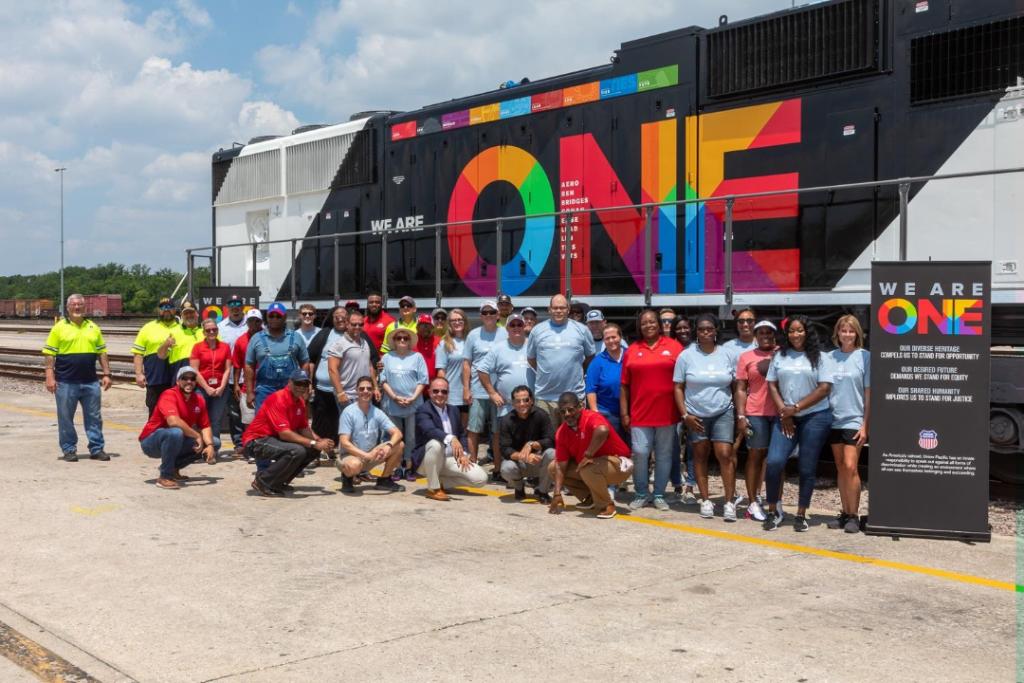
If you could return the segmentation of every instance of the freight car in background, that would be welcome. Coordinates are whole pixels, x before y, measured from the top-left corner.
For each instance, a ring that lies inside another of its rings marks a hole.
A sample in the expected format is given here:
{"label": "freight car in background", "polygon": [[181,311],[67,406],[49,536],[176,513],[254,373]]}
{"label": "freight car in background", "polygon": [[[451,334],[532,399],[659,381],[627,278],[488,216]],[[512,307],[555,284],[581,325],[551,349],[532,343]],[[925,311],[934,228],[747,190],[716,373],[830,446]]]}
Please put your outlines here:
{"label": "freight car in background", "polygon": [[[550,295],[561,290],[608,311],[631,312],[645,304],[687,309],[752,305],[768,316],[803,311],[827,325],[839,313],[851,310],[866,318],[872,262],[882,260],[991,260],[994,344],[1010,348],[994,357],[993,376],[1004,380],[993,399],[993,473],[1018,481],[1024,473],[1024,359],[1012,349],[1024,345],[1024,174],[1000,172],[1024,166],[1024,8],[1018,0],[833,0],[712,28],[689,27],[623,43],[606,65],[403,112],[356,115],[349,123],[300,129],[285,137],[265,137],[212,155],[213,249],[216,281],[222,285],[257,285],[264,300],[309,300],[324,308],[375,289],[472,308],[500,291],[514,296],[517,305],[545,306]],[[723,196],[772,191],[774,196],[723,202]],[[990,173],[931,181],[933,175]],[[806,188],[867,184],[815,192]]]}
{"label": "freight car in background", "polygon": [[[51,318],[59,312],[53,299],[0,299],[0,318]],[[123,317],[122,294],[98,294],[96,295],[84,295],[85,301],[85,316],[92,318],[118,318]]]}

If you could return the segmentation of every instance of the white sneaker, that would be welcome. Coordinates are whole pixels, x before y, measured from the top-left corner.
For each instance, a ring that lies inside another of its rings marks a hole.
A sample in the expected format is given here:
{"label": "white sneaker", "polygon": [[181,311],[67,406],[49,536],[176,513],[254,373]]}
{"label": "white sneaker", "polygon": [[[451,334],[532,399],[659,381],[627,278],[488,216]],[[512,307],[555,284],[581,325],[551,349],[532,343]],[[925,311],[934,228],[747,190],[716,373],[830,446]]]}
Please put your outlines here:
{"label": "white sneaker", "polygon": [[695,496],[691,487],[687,486],[684,492],[681,497],[682,503],[686,505],[693,505],[698,503],[698,500]]}
{"label": "white sneaker", "polygon": [[746,499],[742,493],[736,493],[733,502],[734,505],[738,507],[742,505]]}
{"label": "white sneaker", "polygon": [[758,501],[753,501],[747,506],[746,517],[761,522],[762,522],[767,518],[762,507]]}
{"label": "white sneaker", "polygon": [[712,501],[705,499],[700,502],[700,516],[704,518],[714,518],[714,505]]}
{"label": "white sneaker", "polygon": [[732,502],[726,502],[724,505],[724,512],[723,516],[725,522],[733,522],[737,521],[736,512],[736,504]]}
{"label": "white sneaker", "polygon": [[669,511],[670,507],[667,502],[663,496],[655,496],[653,499],[653,505],[657,511]]}

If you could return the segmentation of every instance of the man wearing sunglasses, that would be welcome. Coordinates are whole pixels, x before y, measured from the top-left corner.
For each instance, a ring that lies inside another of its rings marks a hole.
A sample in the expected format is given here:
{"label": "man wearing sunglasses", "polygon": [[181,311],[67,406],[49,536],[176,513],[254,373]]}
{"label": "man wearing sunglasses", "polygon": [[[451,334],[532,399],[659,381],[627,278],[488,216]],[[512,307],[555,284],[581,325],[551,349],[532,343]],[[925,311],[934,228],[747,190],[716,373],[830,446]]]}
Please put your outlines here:
{"label": "man wearing sunglasses", "polygon": [[216,457],[212,431],[204,399],[196,391],[198,373],[193,368],[187,366],[179,369],[176,376],[176,385],[164,391],[159,398],[150,417],[139,436],[140,446],[147,456],[160,459],[159,477],[156,481],[157,486],[164,489],[178,489],[188,478],[181,474],[182,469],[203,455],[208,463],[214,463]]}
{"label": "man wearing sunglasses", "polygon": [[390,349],[388,342],[394,329],[403,328],[409,330],[412,335],[416,336],[418,320],[416,303],[412,296],[404,296],[399,299],[399,319],[395,320],[386,327],[382,343],[380,347],[381,354],[386,354]]}
{"label": "man wearing sunglasses", "polygon": [[342,411],[338,429],[340,448],[342,455],[335,464],[342,474],[342,493],[355,494],[355,478],[360,472],[369,471],[379,465],[383,465],[383,471],[377,478],[374,489],[392,492],[404,491],[405,487],[391,480],[391,476],[401,460],[404,450],[403,434],[382,410],[372,404],[376,384],[370,376],[361,376],[356,383],[357,400]]}
{"label": "man wearing sunglasses", "polygon": [[309,465],[318,459],[321,453],[328,453],[334,449],[335,444],[332,439],[317,437],[310,428],[307,409],[307,400],[311,387],[310,377],[304,370],[294,370],[285,387],[271,394],[264,400],[253,421],[246,430],[243,440],[256,459],[258,467],[251,486],[259,495],[267,497],[279,497],[291,489],[290,482]]}
{"label": "man wearing sunglasses", "polygon": [[158,304],[158,318],[146,323],[140,330],[134,341],[132,348],[136,385],[146,388],[146,404],[149,415],[152,415],[157,402],[162,393],[171,387],[174,377],[168,361],[170,350],[176,342],[177,331],[180,326],[176,317],[177,309],[171,298],[163,297]]}
{"label": "man wearing sunglasses", "polygon": [[245,365],[247,404],[258,411],[267,396],[285,387],[290,376],[297,370],[305,370],[310,358],[302,336],[285,328],[287,309],[282,303],[274,302],[267,308],[265,329],[251,337],[246,352]]}
{"label": "man wearing sunglasses", "polygon": [[[495,344],[503,342],[507,337],[506,330],[498,326],[498,309],[495,301],[485,301],[480,308],[481,326],[470,331],[467,336],[463,354],[462,388],[464,401],[469,404],[468,437],[469,450],[475,458],[478,451],[480,435],[489,427],[492,436],[491,445],[491,452],[497,466],[500,461],[499,446],[498,442],[497,407],[480,381],[479,372],[480,364]],[[498,470],[495,470],[495,478],[498,479]]]}
{"label": "man wearing sunglasses", "polygon": [[203,341],[204,336],[199,319],[199,313],[195,305],[189,301],[181,303],[180,312],[180,323],[176,331],[176,337],[174,345],[170,349],[168,355],[168,361],[172,374],[177,373],[178,369],[190,365],[190,359],[192,350],[195,345]]}
{"label": "man wearing sunglasses", "polygon": [[465,430],[462,424],[458,408],[448,405],[449,384],[444,378],[434,378],[428,386],[429,400],[419,406],[416,412],[416,447],[412,454],[413,464],[419,473],[427,478],[427,498],[438,501],[446,501],[450,499],[445,489],[460,486],[481,487],[487,482],[487,474],[476,462],[476,455],[468,450]]}
{"label": "man wearing sunglasses", "polygon": [[308,346],[314,337],[319,333],[321,328],[315,325],[316,309],[312,304],[303,304],[299,307],[300,325],[297,331],[303,338]]}

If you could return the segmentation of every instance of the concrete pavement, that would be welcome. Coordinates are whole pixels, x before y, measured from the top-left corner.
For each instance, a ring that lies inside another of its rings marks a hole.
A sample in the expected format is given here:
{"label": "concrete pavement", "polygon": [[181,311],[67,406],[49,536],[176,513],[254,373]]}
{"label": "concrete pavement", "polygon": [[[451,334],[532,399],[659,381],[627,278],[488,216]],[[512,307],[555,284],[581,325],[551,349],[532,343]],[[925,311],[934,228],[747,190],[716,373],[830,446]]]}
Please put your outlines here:
{"label": "concrete pavement", "polygon": [[[988,545],[850,536],[818,526],[796,535],[789,526],[768,535],[752,522],[703,521],[692,508],[640,515],[662,525],[619,519],[603,521],[572,510],[553,518],[542,506],[515,503],[507,491],[491,486],[486,493],[460,493],[452,503],[429,502],[415,483],[405,494],[342,496],[334,470],[319,469],[296,481],[298,492],[283,500],[250,496],[251,466],[238,462],[186,469],[199,478],[178,492],[155,488],[156,461],[141,455],[134,437],[144,414],[135,406],[106,409],[109,462],[58,463],[52,402],[45,396],[0,393],[0,515],[5,520],[0,565],[0,620],[102,681],[509,680],[697,679],[738,681],[905,680],[1015,680],[1016,672],[1015,538],[997,537]],[[0,680],[20,680],[21,670],[0,659]]]}

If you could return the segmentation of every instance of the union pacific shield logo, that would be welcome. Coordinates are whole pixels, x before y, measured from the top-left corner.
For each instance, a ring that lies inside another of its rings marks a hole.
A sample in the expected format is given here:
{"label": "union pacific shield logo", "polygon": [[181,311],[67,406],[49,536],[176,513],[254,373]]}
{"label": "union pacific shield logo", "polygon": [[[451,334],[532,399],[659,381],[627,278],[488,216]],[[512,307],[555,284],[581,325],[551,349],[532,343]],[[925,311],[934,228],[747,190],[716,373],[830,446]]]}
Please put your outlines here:
{"label": "union pacific shield logo", "polygon": [[927,450],[931,450],[937,447],[939,442],[937,432],[933,430],[926,430],[928,429],[919,431],[918,445],[922,448]]}

